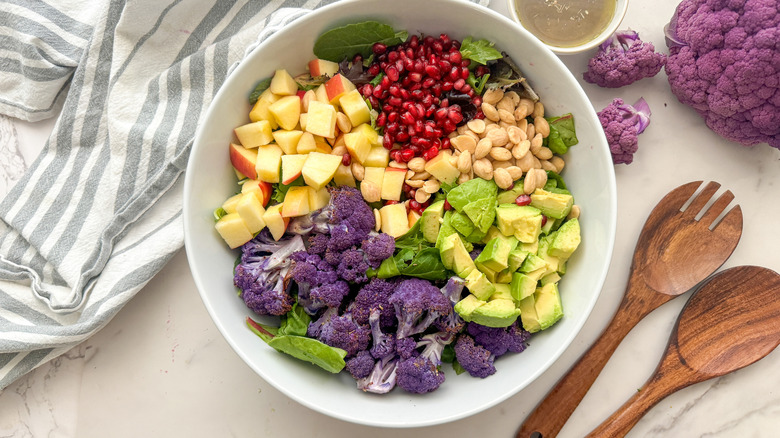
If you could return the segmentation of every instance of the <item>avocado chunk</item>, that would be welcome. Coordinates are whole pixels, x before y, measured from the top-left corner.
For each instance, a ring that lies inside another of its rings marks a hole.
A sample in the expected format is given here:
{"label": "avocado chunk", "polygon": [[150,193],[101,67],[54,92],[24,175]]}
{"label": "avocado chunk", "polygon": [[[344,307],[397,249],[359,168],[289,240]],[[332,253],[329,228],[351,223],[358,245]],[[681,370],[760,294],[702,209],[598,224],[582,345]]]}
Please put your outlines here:
{"label": "avocado chunk", "polygon": [[481,243],[486,244],[491,240],[496,237],[500,235],[503,236],[503,235],[494,224],[493,226],[489,227],[489,228],[486,233],[481,242]]}
{"label": "avocado chunk", "polygon": [[497,273],[496,277],[495,278],[495,283],[500,284],[509,284],[511,281],[512,276],[514,272],[509,270],[508,268]]}
{"label": "avocado chunk", "polygon": [[510,288],[508,284],[495,284],[495,292],[489,297],[489,301],[498,299],[513,300],[511,293]]}
{"label": "avocado chunk", "polygon": [[520,272],[527,273],[535,271],[542,269],[546,269],[548,265],[543,259],[534,254],[529,254],[524,261],[519,270]]}
{"label": "avocado chunk", "polygon": [[510,252],[508,259],[508,267],[507,269],[513,272],[518,270],[526,258],[529,253],[521,248],[516,248]]}
{"label": "avocado chunk", "polygon": [[515,183],[511,189],[500,191],[497,196],[497,200],[498,204],[514,204],[516,199],[519,195],[524,194],[524,185],[522,180]]}
{"label": "avocado chunk", "polygon": [[469,322],[472,320],[471,317],[474,311],[478,308],[486,304],[486,301],[478,299],[478,298],[471,294],[470,294],[465,297],[455,304],[454,309],[461,317],[464,321]]}
{"label": "avocado chunk", "polygon": [[495,271],[502,271],[508,267],[508,259],[511,252],[517,246],[517,240],[513,237],[508,237],[501,235],[503,236],[497,236],[486,244],[483,250],[477,258],[476,261],[489,268]]}
{"label": "avocado chunk", "polygon": [[444,211],[444,199],[433,203],[424,210],[420,219],[420,226],[424,239],[428,242],[433,244],[436,243],[440,227],[443,221]]}
{"label": "avocado chunk", "polygon": [[496,213],[496,204],[495,199],[491,197],[492,198],[484,198],[470,202],[463,207],[463,211],[471,220],[475,227],[484,233],[490,228],[494,221]]}
{"label": "avocado chunk", "polygon": [[520,301],[518,308],[520,311],[520,316],[522,325],[525,330],[531,333],[537,332],[541,330],[541,326],[539,322],[535,307],[535,299],[533,294]]}
{"label": "avocado chunk", "polygon": [[561,277],[559,273],[557,272],[554,272],[547,274],[540,279],[540,282],[542,286],[543,286],[549,283],[556,283],[560,281]]}
{"label": "avocado chunk", "polygon": [[499,273],[485,266],[479,262],[475,262],[476,265],[478,270],[482,272],[490,282],[495,283]]}
{"label": "avocado chunk", "polygon": [[545,330],[562,318],[563,312],[562,303],[556,283],[549,283],[537,289],[534,295],[535,304],[534,304],[541,330]]}
{"label": "avocado chunk", "polygon": [[537,189],[530,195],[531,199],[531,203],[530,205],[540,210],[545,215],[551,218],[560,219],[565,218],[571,210],[573,203],[573,197],[569,194],[554,193],[541,189]]}
{"label": "avocado chunk", "polygon": [[468,236],[476,229],[473,223],[466,214],[455,211],[452,215],[450,223],[455,230],[463,236]]}
{"label": "avocado chunk", "polygon": [[512,276],[512,280],[510,286],[511,295],[515,300],[520,301],[524,300],[526,297],[531,296],[535,293],[537,286],[537,280],[533,279],[526,274],[515,272]]}
{"label": "avocado chunk", "polygon": [[513,300],[509,299],[494,299],[474,309],[470,316],[473,322],[489,327],[506,327],[512,325],[520,314],[520,310],[516,308]]}
{"label": "avocado chunk", "polygon": [[496,287],[486,278],[485,274],[475,268],[465,279],[467,288],[476,298],[486,301],[496,291]]}
{"label": "avocado chunk", "polygon": [[542,216],[540,210],[530,206],[522,206],[503,204],[496,208],[496,219],[499,231],[506,236],[510,236],[514,235],[520,242],[529,243],[535,242],[541,232],[541,228]]}
{"label": "avocado chunk", "polygon": [[560,260],[556,257],[549,255],[549,249],[551,245],[552,240],[554,240],[554,235],[542,237],[539,241],[539,247],[537,252],[537,256],[543,260],[547,265],[548,272],[552,273],[557,271],[559,266]]}
{"label": "avocado chunk", "polygon": [[555,232],[555,236],[550,245],[548,252],[549,255],[556,257],[563,261],[567,260],[577,248],[581,241],[580,226],[577,218],[572,218],[562,224],[560,228]]}
{"label": "avocado chunk", "polygon": [[464,237],[464,241],[471,243],[482,243],[486,233],[482,232],[480,229],[475,227],[474,231],[470,234],[469,235]]}
{"label": "avocado chunk", "polygon": [[441,247],[445,239],[452,234],[457,232],[450,223],[452,215],[452,211],[445,211],[442,222],[439,229],[435,245],[435,247],[441,251]]}
{"label": "avocado chunk", "polygon": [[453,233],[443,240],[439,249],[439,254],[443,264],[446,269],[452,270],[454,263],[455,244],[455,240],[450,237],[454,236],[458,237],[457,233]]}
{"label": "avocado chunk", "polygon": [[[459,234],[455,233],[447,237],[443,243],[440,254],[443,263],[447,268],[447,263],[452,262],[450,269],[453,270],[456,274],[462,278],[466,278],[476,267]],[[444,260],[447,256],[447,261]]]}
{"label": "avocado chunk", "polygon": [[525,243],[521,242],[517,247],[529,253],[537,253],[539,243],[537,239],[536,241],[535,241],[531,243]]}

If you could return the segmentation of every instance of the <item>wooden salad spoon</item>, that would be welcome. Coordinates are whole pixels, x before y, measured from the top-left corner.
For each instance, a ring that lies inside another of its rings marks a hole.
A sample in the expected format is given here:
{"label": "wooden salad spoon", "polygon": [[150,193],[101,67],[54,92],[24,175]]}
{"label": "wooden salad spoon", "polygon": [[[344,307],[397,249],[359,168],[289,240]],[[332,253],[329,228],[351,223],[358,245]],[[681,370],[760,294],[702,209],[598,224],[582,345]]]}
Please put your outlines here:
{"label": "wooden salad spoon", "polygon": [[687,386],[729,373],[758,361],[774,350],[780,343],[780,275],[770,269],[753,266],[739,266],[718,273],[694,294],[682,310],[663,357],[654,374],[641,389],[610,417],[590,433],[588,437],[624,437],[648,410],[668,395]]}
{"label": "wooden salad spoon", "polygon": [[730,256],[740,240],[742,229],[742,212],[737,204],[712,227],[734,198],[730,190],[723,193],[703,214],[700,219],[696,219],[721,185],[715,182],[708,182],[696,197],[682,210],[703,183],[698,181],[685,184],[671,191],[652,210],[640,234],[633,256],[630,275],[624,297],[613,319],[591,347],[556,385],[522,424],[517,434],[517,438],[554,438],[579,404],[624,337],[644,317],[658,307],[692,288],[717,270]]}

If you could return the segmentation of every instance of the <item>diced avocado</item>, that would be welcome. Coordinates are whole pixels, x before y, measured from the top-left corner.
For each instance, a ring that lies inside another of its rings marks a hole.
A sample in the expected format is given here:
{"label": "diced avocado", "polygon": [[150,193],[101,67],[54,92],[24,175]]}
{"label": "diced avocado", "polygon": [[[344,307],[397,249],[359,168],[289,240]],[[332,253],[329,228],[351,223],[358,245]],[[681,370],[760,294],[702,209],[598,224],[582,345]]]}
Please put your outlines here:
{"label": "diced avocado", "polygon": [[472,222],[466,214],[455,211],[452,215],[450,223],[454,229],[464,236],[468,236],[474,231],[475,227]]}
{"label": "diced avocado", "polygon": [[528,272],[524,274],[535,281],[539,281],[542,277],[549,274],[548,266],[545,264],[546,265],[542,268],[529,272]]}
{"label": "diced avocado", "polygon": [[581,242],[580,227],[577,217],[563,223],[560,228],[556,231],[555,236],[550,245],[548,252],[551,256],[557,257],[563,261],[567,260],[577,248]]}
{"label": "diced avocado", "polygon": [[471,243],[482,243],[483,240],[486,233],[482,232],[479,228],[475,228],[473,232],[469,235],[464,237],[464,241]]}
{"label": "diced avocado", "polygon": [[476,265],[478,270],[480,270],[486,277],[489,281],[495,283],[498,275],[498,272],[495,271],[481,264],[481,263],[477,262]]}
{"label": "diced avocado", "polygon": [[486,301],[478,299],[478,298],[471,294],[470,294],[465,297],[455,304],[454,309],[462,319],[468,322],[471,321],[471,317],[474,311],[478,308],[486,304]]}
{"label": "diced avocado", "polygon": [[562,303],[556,283],[549,283],[537,290],[534,295],[535,305],[534,304],[541,330],[545,330],[562,318],[563,314]]}
{"label": "diced avocado", "polygon": [[550,283],[556,283],[560,281],[561,277],[558,272],[553,272],[548,274],[547,274],[540,279],[540,282],[542,286],[543,286]]}
{"label": "diced avocado", "polygon": [[506,236],[514,235],[520,242],[531,243],[536,241],[541,231],[541,226],[542,218],[540,210],[530,206],[522,206],[503,204],[496,207],[496,218],[499,231]]}
{"label": "diced avocado", "polygon": [[513,300],[509,299],[494,299],[475,309],[470,316],[473,322],[489,327],[506,327],[512,325],[520,314],[520,310],[516,308]]}
{"label": "diced avocado", "polygon": [[457,231],[451,226],[450,222],[452,214],[452,211],[445,211],[442,222],[440,227],[435,245],[436,248],[441,250],[441,246],[445,238]]}
{"label": "diced avocado", "polygon": [[457,233],[453,233],[442,241],[441,245],[439,248],[439,254],[443,264],[446,269],[452,270],[454,263],[455,244],[455,240],[450,237],[457,236]]}
{"label": "diced avocado", "polygon": [[486,244],[491,240],[496,237],[500,235],[502,236],[504,235],[500,232],[496,226],[491,226],[486,233],[481,242],[481,243]]}
{"label": "diced avocado", "polygon": [[547,191],[554,193],[560,194],[564,194],[571,195],[571,193],[569,190],[561,188],[555,187],[553,188],[546,188]]}
{"label": "diced avocado", "polygon": [[496,237],[486,244],[483,250],[477,258],[476,261],[489,268],[495,271],[502,271],[508,267],[508,259],[510,252],[517,246],[517,240],[513,237],[502,236]]}
{"label": "diced avocado", "polygon": [[486,300],[496,291],[496,287],[486,278],[485,274],[475,268],[465,279],[467,289],[476,297],[481,300]]}
{"label": "diced avocado", "polygon": [[537,332],[541,330],[541,326],[539,322],[535,307],[535,299],[533,294],[520,301],[518,308],[520,311],[520,316],[522,325],[525,330],[531,333]]}
{"label": "diced avocado", "polygon": [[529,254],[519,269],[519,271],[523,273],[527,273],[547,268],[547,263],[541,258],[534,254]]}
{"label": "diced avocado", "polygon": [[524,185],[522,181],[518,181],[511,189],[499,192],[497,196],[497,200],[498,204],[514,204],[516,199],[519,195],[524,194]]}
{"label": "diced avocado", "polygon": [[[462,278],[466,278],[476,267],[469,253],[458,234],[452,234],[447,238],[443,244],[443,247],[447,247],[452,244],[452,267],[447,269],[452,269],[456,274]],[[442,260],[446,268],[446,263]]]}
{"label": "diced avocado", "polygon": [[539,244],[538,240],[531,243],[526,243],[522,242],[518,245],[518,249],[519,248],[530,253],[537,253]]}
{"label": "diced avocado", "polygon": [[547,265],[548,272],[551,273],[557,271],[560,260],[556,257],[549,255],[549,249],[551,245],[552,240],[554,240],[554,236],[552,235],[550,236],[545,236],[539,240],[539,247],[537,251],[537,256],[544,260]]}
{"label": "diced avocado", "polygon": [[444,199],[430,204],[423,212],[420,219],[420,227],[425,240],[430,243],[436,243],[440,227],[443,220],[444,212]]}
{"label": "diced avocado", "polygon": [[558,219],[566,217],[571,210],[573,203],[573,197],[570,195],[550,192],[542,189],[537,189],[530,195],[531,199],[531,206],[537,208],[545,215],[549,217]]}
{"label": "diced avocado", "polygon": [[547,235],[551,233],[553,231],[555,224],[556,219],[552,218],[548,218],[548,219],[541,228],[541,234],[543,235]]}
{"label": "diced avocado", "polygon": [[495,281],[495,283],[500,284],[509,284],[511,281],[512,276],[514,272],[515,271],[511,271],[507,268],[497,273]]}
{"label": "diced avocado", "polygon": [[511,294],[509,284],[495,284],[495,291],[489,298],[489,300],[504,299],[508,300],[512,300],[513,298]]}
{"label": "diced avocado", "polygon": [[470,202],[463,207],[463,212],[469,217],[476,228],[483,232],[487,232],[487,231],[493,223],[496,215],[495,209],[496,205],[495,199],[491,197],[492,198],[485,198]]}
{"label": "diced avocado", "polygon": [[567,263],[566,261],[562,261],[559,263],[558,270],[558,274],[563,275],[567,274],[566,273]]}
{"label": "diced avocado", "polygon": [[529,253],[526,251],[518,247],[511,251],[508,258],[508,267],[507,269],[513,272],[518,270],[522,264]]}
{"label": "diced avocado", "polygon": [[510,286],[511,293],[513,298],[518,301],[522,301],[527,297],[533,295],[537,287],[537,280],[533,279],[527,275],[522,273],[517,272],[513,274]]}

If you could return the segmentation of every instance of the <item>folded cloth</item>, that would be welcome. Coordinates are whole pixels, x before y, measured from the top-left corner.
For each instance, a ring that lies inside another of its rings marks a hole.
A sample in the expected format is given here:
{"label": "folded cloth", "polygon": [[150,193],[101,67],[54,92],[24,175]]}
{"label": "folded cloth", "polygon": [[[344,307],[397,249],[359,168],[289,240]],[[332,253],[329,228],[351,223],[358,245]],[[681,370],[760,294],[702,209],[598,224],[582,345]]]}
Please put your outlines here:
{"label": "folded cloth", "polygon": [[[0,55],[0,113],[25,120],[39,120],[59,114],[54,130],[40,155],[0,205],[0,389],[37,366],[67,351],[103,327],[165,264],[183,245],[181,182],[197,125],[222,82],[245,54],[283,25],[332,0],[209,0],[137,1],[9,0],[0,3],[1,50]],[[486,6],[489,0],[471,0]]]}

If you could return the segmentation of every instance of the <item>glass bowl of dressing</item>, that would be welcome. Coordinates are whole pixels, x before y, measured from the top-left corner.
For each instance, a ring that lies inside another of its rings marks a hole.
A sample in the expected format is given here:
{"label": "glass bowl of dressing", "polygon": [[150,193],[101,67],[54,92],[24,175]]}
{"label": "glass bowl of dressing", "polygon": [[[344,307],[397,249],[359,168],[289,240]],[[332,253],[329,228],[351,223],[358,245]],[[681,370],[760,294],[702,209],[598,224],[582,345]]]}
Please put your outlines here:
{"label": "glass bowl of dressing", "polygon": [[557,54],[570,54],[579,53],[594,48],[603,42],[617,30],[627,10],[628,0],[508,0],[508,8],[513,19],[519,23]]}

